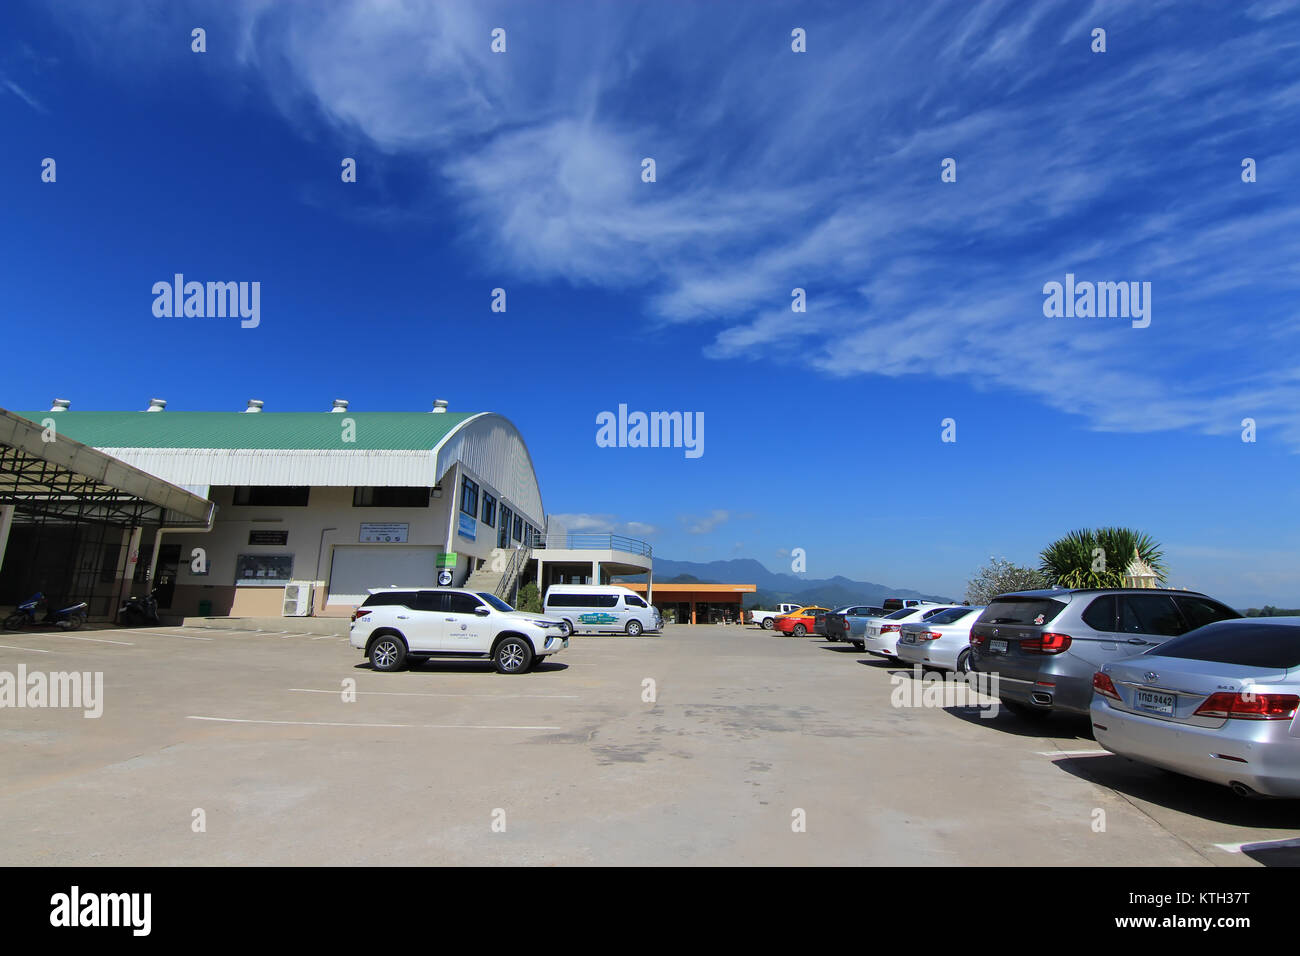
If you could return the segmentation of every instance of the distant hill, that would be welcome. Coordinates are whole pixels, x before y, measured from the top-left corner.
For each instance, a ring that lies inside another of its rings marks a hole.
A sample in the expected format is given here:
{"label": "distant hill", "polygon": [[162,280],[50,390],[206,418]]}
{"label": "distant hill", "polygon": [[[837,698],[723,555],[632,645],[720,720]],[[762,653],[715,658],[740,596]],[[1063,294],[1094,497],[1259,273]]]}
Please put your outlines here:
{"label": "distant hill", "polygon": [[744,607],[760,605],[771,607],[780,602],[795,602],[835,607],[856,603],[879,604],[887,597],[906,598],[950,602],[950,597],[923,593],[910,589],[853,580],[840,576],[824,579],[803,578],[793,574],[772,572],[755,559],[736,559],[699,563],[655,557],[654,562],[655,580],[660,583],[751,583],[757,585],[758,590],[744,598]]}

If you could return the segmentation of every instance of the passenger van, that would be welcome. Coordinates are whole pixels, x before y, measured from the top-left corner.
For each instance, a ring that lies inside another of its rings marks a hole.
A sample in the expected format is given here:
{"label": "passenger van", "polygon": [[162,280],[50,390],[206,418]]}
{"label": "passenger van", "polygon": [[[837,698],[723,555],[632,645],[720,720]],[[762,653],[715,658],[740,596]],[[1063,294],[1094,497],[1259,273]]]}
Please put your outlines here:
{"label": "passenger van", "polygon": [[624,633],[630,636],[638,636],[644,631],[661,629],[663,621],[660,611],[630,589],[614,585],[556,585],[551,586],[546,593],[543,612],[550,619],[562,621],[566,624],[565,636],[575,633]]}

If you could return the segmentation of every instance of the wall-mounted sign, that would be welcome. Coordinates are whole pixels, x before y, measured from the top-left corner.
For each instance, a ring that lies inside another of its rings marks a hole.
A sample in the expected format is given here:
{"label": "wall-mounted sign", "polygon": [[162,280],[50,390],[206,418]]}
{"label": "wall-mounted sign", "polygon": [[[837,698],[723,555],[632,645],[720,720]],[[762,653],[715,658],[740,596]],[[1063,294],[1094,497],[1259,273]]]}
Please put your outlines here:
{"label": "wall-mounted sign", "polygon": [[441,586],[448,586],[452,585],[453,575],[452,570],[444,568],[438,572],[437,583]]}
{"label": "wall-mounted sign", "polygon": [[472,541],[476,540],[476,532],[477,520],[472,516],[461,512],[459,514],[458,535]]}
{"label": "wall-mounted sign", "polygon": [[235,584],[246,586],[274,586],[287,584],[292,577],[292,572],[294,559],[294,555],[237,555]]}
{"label": "wall-mounted sign", "polygon": [[252,545],[287,546],[288,530],[250,530],[247,544]]}
{"label": "wall-mounted sign", "polygon": [[408,537],[409,523],[361,523],[359,541],[363,543],[405,543]]}

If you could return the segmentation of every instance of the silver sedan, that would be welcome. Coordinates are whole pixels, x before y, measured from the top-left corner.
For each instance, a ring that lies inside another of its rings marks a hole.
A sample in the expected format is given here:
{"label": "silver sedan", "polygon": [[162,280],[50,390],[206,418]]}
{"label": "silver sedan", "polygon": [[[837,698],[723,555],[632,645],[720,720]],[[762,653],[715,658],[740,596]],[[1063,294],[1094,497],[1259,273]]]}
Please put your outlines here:
{"label": "silver sedan", "polygon": [[1207,625],[1167,641],[1147,653],[1106,664],[1095,676],[1090,715],[1096,739],[1107,751],[1185,775],[1224,785],[1243,796],[1300,797],[1300,721],[1295,717],[1300,706],[1300,617],[1231,619]]}
{"label": "silver sedan", "polygon": [[969,672],[970,650],[969,641],[971,627],[984,609],[984,606],[974,607],[962,606],[940,611],[924,621],[906,623],[901,626],[897,647],[897,657],[904,662],[964,673]]}

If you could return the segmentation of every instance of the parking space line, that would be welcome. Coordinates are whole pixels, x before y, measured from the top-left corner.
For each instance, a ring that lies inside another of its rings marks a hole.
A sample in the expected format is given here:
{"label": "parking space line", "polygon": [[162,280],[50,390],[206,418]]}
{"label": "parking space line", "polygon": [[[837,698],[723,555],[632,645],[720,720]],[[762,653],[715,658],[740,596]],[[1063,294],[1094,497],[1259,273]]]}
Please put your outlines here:
{"label": "parking space line", "polygon": [[378,728],[451,729],[549,731],[561,730],[558,726],[498,725],[449,725],[427,724],[397,724],[295,721],[260,719],[249,719],[188,715],[186,719],[218,722],[272,725]]}
{"label": "parking space line", "polygon": [[52,651],[24,646],[0,645],[0,648],[24,650],[40,653],[52,653]]}
{"label": "parking space line", "polygon": [[149,630],[142,632],[152,636],[159,636],[179,639],[210,642],[216,638],[168,633],[160,631]]}
{"label": "parking space line", "polygon": [[1110,755],[1110,751],[1101,749],[1095,750],[1081,750],[1067,751],[1063,750],[1044,752],[1038,752],[1038,755],[1050,757],[1067,757]]}
{"label": "parking space line", "polygon": [[125,646],[137,646],[133,643],[116,641],[104,639],[81,637],[66,634],[50,633],[45,633],[32,636],[51,637],[55,637],[83,641],[110,644]]}
{"label": "parking space line", "polygon": [[315,641],[318,640],[322,640],[329,639],[333,637],[337,637],[337,635],[323,635],[325,636],[314,637],[311,639]]}
{"label": "parking space line", "polygon": [[[409,696],[508,699],[528,698],[539,699],[579,699],[577,695],[508,694],[464,694],[444,693],[359,691],[355,694],[374,696]],[[339,695],[342,690],[327,690],[290,688],[290,692],[316,693],[321,694]]]}

